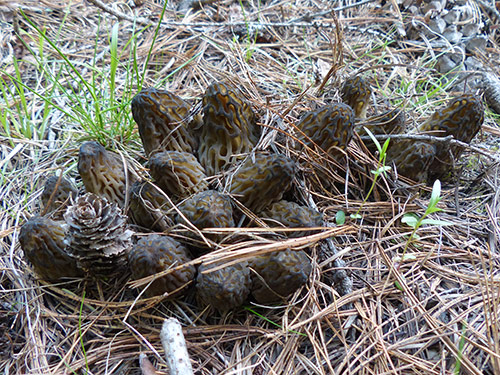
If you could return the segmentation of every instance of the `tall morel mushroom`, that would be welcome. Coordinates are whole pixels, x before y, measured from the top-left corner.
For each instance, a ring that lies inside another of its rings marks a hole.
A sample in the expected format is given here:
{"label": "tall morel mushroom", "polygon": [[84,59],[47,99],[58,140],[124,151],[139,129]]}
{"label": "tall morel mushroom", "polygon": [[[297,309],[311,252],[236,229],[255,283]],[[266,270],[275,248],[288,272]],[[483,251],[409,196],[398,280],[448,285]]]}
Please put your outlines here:
{"label": "tall morel mushroom", "polygon": [[191,118],[189,104],[173,93],[153,88],[147,88],[139,92],[133,99],[131,103],[132,115],[138,126],[140,136],[147,156],[156,152],[167,151],[173,151],[194,153],[197,148],[197,143],[192,131],[193,127],[198,125],[201,120],[200,116],[195,116]]}
{"label": "tall morel mushroom", "polygon": [[96,194],[105,198],[110,202],[115,203],[121,207],[124,205],[127,186],[127,181],[130,185],[135,179],[131,173],[126,173],[124,164],[121,157],[117,154],[106,150],[103,146],[93,140],[82,144],[79,151],[78,170],[84,185],[87,192]]}
{"label": "tall morel mushroom", "polygon": [[214,83],[208,87],[203,98],[203,124],[200,130],[200,139],[198,155],[200,161],[209,176],[216,174],[229,164],[233,163],[238,155],[247,153],[252,150],[259,138],[255,116],[251,107],[238,89],[227,83]]}
{"label": "tall morel mushroom", "polygon": [[354,111],[355,116],[359,118],[366,118],[366,114],[372,90],[370,86],[365,79],[360,76],[355,76],[345,80],[342,86],[340,91],[343,102],[350,106]]}
{"label": "tall morel mushroom", "polygon": [[[446,107],[437,110],[417,129],[421,132],[425,132],[438,137],[445,137],[451,135],[455,139],[466,143],[470,143],[480,129],[484,120],[484,107],[480,97],[468,94],[464,94],[450,100]],[[429,168],[431,180],[444,177],[448,174],[463,151],[463,147],[447,144],[449,143],[440,143],[436,148],[436,155]]]}

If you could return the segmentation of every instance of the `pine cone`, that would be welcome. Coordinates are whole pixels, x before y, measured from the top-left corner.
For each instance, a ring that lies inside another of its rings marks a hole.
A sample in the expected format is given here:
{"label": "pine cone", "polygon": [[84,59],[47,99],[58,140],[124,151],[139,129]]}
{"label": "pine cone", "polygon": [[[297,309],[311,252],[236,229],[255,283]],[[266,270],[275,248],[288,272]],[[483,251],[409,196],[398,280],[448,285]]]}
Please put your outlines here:
{"label": "pine cone", "polygon": [[131,104],[132,114],[138,126],[140,136],[147,156],[157,152],[166,151],[173,151],[194,153],[197,148],[195,138],[192,133],[192,127],[198,122],[202,122],[198,115],[190,120],[190,106],[184,100],[172,93],[152,88],[147,88],[138,93],[133,99]]}
{"label": "pine cone", "polygon": [[[298,204],[296,203],[282,200],[271,205],[261,213],[261,216],[279,222],[284,228],[294,228],[315,227],[323,225],[323,215],[315,210]],[[286,234],[291,237],[297,237],[309,234],[311,233],[298,231],[296,232],[286,232]]]}
{"label": "pine cone", "polygon": [[78,192],[76,188],[69,180],[63,177],[62,176],[59,182],[59,176],[53,175],[46,180],[43,191],[41,195],[41,200],[46,213],[54,212],[53,217],[62,218],[62,214],[72,200],[76,198]]}
{"label": "pine cone", "polygon": [[229,190],[241,203],[254,212],[257,213],[271,204],[282,199],[284,193],[289,190],[296,172],[296,168],[294,162],[286,156],[278,154],[256,153],[254,162],[250,157],[239,167],[233,175],[227,178],[230,183]]}
{"label": "pine cone", "polygon": [[47,281],[57,281],[64,278],[68,278],[79,277],[83,275],[82,270],[78,268],[76,261],[66,253],[64,222],[57,222],[44,217],[36,216],[27,221],[21,228],[19,237],[19,241],[26,257],[33,265],[36,273],[43,279]]}
{"label": "pine cone", "polygon": [[311,272],[312,268],[310,260],[304,251],[295,251],[289,249],[282,251],[274,252],[254,258],[249,263],[249,267],[253,269],[255,273],[252,272],[252,288],[251,292],[253,296],[258,303],[265,303],[276,302],[293,293],[299,288],[306,283]]}
{"label": "pine cone", "polygon": [[126,216],[122,215],[121,209],[116,204],[110,203],[104,198],[99,197],[91,193],[78,198],[74,205],[70,206],[64,216],[66,221],[69,226],[67,235],[68,251],[77,261],[81,268],[87,273],[94,276],[107,276],[116,272],[121,272],[126,266],[125,252],[131,247],[131,231],[126,229]]}
{"label": "pine cone", "polygon": [[166,151],[152,155],[149,161],[150,172],[157,185],[166,193],[178,199],[185,198],[192,194],[206,189],[208,185],[203,168],[193,155],[185,152]]}
{"label": "pine cone", "polygon": [[398,173],[415,181],[420,182],[425,182],[427,179],[429,168],[434,159],[436,154],[436,150],[435,146],[424,142],[417,142],[410,140],[400,139],[402,140],[391,140],[388,147],[386,162],[391,164],[393,161],[397,168]]}
{"label": "pine cone", "polygon": [[[218,192],[213,190],[208,190],[196,194],[190,198],[181,203],[178,207],[181,213],[195,226],[199,229],[210,228],[223,228],[234,227],[233,212],[230,199]],[[225,235],[208,235],[207,237],[218,243]],[[183,222],[182,218],[177,215],[177,222]]]}
{"label": "pine cone", "polygon": [[315,111],[308,112],[303,115],[297,126],[299,132],[297,136],[305,145],[311,147],[315,144],[323,150],[335,157],[340,157],[343,153],[337,149],[345,150],[350,142],[354,125],[354,114],[352,110],[348,105],[340,103],[336,103],[322,107]]}
{"label": "pine cone", "polygon": [[[101,145],[93,140],[82,144],[79,153],[78,170],[84,184],[86,191],[104,197],[110,202],[115,203],[121,207],[123,207],[125,200],[126,182],[126,177],[122,160],[120,156],[112,152],[108,151]],[[133,175],[129,172],[128,177],[130,184],[134,181]]]}
{"label": "pine cone", "polygon": [[162,232],[174,225],[169,210],[172,208],[169,201],[162,192],[157,189],[153,184],[147,181],[136,181],[131,187],[129,195],[130,201],[128,215],[133,223],[143,227],[155,231]]}
{"label": "pine cone", "polygon": [[[141,238],[128,254],[128,260],[133,279],[139,279],[185,264],[191,260],[187,249],[177,241],[170,237],[162,235],[153,234]],[[161,295],[165,293],[172,293],[183,287],[194,279],[196,271],[194,264],[172,272],[152,282],[146,291],[147,296]]]}
{"label": "pine cone", "polygon": [[239,90],[227,83],[214,83],[208,87],[203,98],[203,125],[201,129],[198,154],[200,162],[205,168],[207,173],[210,177],[222,170],[225,166],[234,162],[236,155],[250,152],[257,142],[259,137],[254,113]]}
{"label": "pine cone", "polygon": [[[480,129],[484,120],[484,107],[479,97],[468,94],[464,94],[451,100],[445,108],[438,110],[426,121],[419,128],[419,132],[433,132],[430,134],[440,137],[445,137],[451,135],[456,139],[466,143],[470,143]],[[463,151],[462,147],[442,143],[436,146],[436,156],[429,168],[431,179],[441,178],[447,175],[453,167],[454,161],[458,159]]]}
{"label": "pine cone", "polygon": [[201,303],[205,305],[210,305],[216,309],[223,312],[242,305],[249,295],[251,283],[250,272],[247,262],[243,262],[230,266],[208,273],[202,273],[217,266],[216,264],[208,266],[203,265],[199,266],[196,287],[197,296]]}
{"label": "pine cone", "polygon": [[346,79],[341,89],[341,95],[343,102],[350,106],[354,111],[355,116],[359,118],[366,118],[366,114],[372,90],[369,84],[360,76],[356,76],[351,78]]}

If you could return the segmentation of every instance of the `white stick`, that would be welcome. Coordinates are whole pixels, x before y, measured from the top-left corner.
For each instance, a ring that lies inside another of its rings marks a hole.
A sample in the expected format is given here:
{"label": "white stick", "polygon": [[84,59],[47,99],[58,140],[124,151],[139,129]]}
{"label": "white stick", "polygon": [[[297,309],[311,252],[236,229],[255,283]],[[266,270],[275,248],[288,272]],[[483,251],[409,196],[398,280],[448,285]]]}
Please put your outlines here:
{"label": "white stick", "polygon": [[166,360],[170,370],[170,375],[193,375],[193,372],[181,326],[177,319],[173,318],[169,318],[164,321],[160,335],[161,340],[165,353]]}

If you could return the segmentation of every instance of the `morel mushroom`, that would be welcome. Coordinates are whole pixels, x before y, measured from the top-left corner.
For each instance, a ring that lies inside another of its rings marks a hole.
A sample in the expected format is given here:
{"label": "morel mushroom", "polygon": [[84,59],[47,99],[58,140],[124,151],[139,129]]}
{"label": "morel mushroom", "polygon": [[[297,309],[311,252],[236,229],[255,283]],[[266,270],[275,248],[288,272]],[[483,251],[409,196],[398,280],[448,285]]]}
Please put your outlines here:
{"label": "morel mushroom", "polygon": [[[308,207],[302,206],[296,203],[282,200],[271,205],[262,212],[261,215],[264,219],[270,219],[272,220],[267,220],[271,226],[276,221],[275,227],[280,225],[286,228],[294,228],[317,227],[323,225],[323,215],[319,212]],[[298,231],[294,232],[285,232],[285,234],[291,237],[295,237],[310,234],[309,232]]]}
{"label": "morel mushroom", "polygon": [[185,198],[194,193],[205,190],[208,184],[203,168],[192,154],[184,152],[168,151],[165,151],[155,154],[150,158],[149,163],[150,171],[153,178],[159,187],[166,193],[170,195],[174,198],[180,199]]}
{"label": "morel mushroom", "polygon": [[[464,94],[451,100],[445,108],[437,110],[432,116],[419,127],[419,132],[425,132],[438,137],[445,137],[451,135],[457,140],[467,143],[470,143],[480,129],[484,120],[484,107],[480,98],[469,94]],[[436,148],[436,156],[429,168],[431,179],[442,178],[446,176],[453,167],[454,161],[458,159],[464,149],[459,146],[440,143]]]}
{"label": "morel mushroom", "polygon": [[366,118],[366,114],[372,90],[369,84],[360,76],[357,76],[346,79],[344,82],[341,89],[341,95],[343,102],[350,106],[354,111],[355,116],[359,118]]}
{"label": "morel mushroom", "polygon": [[198,270],[198,274],[196,284],[196,290],[199,301],[204,305],[210,305],[216,309],[223,312],[237,307],[242,305],[247,298],[250,292],[251,280],[247,262],[242,262],[231,266],[227,266],[218,270],[206,273],[209,270],[217,266],[217,263],[209,266],[201,265]]}
{"label": "morel mushroom", "polygon": [[234,162],[237,155],[249,153],[258,141],[258,133],[255,116],[250,106],[243,97],[239,90],[227,83],[214,83],[208,87],[203,98],[203,124],[200,130],[200,140],[198,152],[198,156],[208,175],[211,176],[219,172],[226,166]]}
{"label": "morel mushroom", "polygon": [[279,301],[291,294],[307,282],[312,269],[311,263],[307,255],[304,251],[295,251],[288,249],[255,257],[249,263],[249,267],[255,272],[252,272],[252,286],[251,293],[258,303],[267,303]]}
{"label": "morel mushroom", "polygon": [[253,212],[258,213],[271,204],[282,199],[284,193],[289,190],[296,172],[296,168],[294,162],[284,155],[278,154],[256,153],[253,161],[250,156],[241,166],[237,167],[235,172],[227,177],[229,192],[239,201]]}
{"label": "morel mushroom", "polygon": [[[139,279],[185,264],[191,260],[187,249],[173,238],[163,235],[152,234],[141,238],[139,240],[128,253],[128,259],[129,265],[133,279]],[[150,296],[162,295],[166,293],[179,295],[180,289],[189,284],[194,278],[196,271],[194,265],[189,265],[174,271],[153,281],[147,288],[145,292],[146,296]]]}
{"label": "morel mushroom", "polygon": [[78,170],[84,185],[87,192],[96,194],[105,198],[110,202],[115,203],[122,208],[125,202],[125,196],[127,185],[127,175],[129,184],[134,183],[135,177],[130,173],[126,174],[125,167],[121,157],[117,154],[106,150],[103,146],[93,140],[82,144],[79,151]]}
{"label": "morel mushroom", "polygon": [[147,88],[139,92],[133,99],[131,103],[132,114],[138,126],[140,136],[147,156],[156,152],[167,151],[173,151],[194,153],[197,149],[196,140],[192,132],[192,128],[202,119],[198,116],[190,117],[190,107],[188,103],[173,93],[153,88]]}
{"label": "morel mushroom", "polygon": [[77,263],[66,251],[64,223],[51,220],[45,217],[35,216],[29,220],[22,226],[20,231],[19,240],[22,249],[26,257],[34,267],[35,272],[43,279],[47,281],[58,281],[65,278],[71,278],[83,276],[83,272],[77,265]]}
{"label": "morel mushroom", "polygon": [[319,108],[318,110],[306,112],[302,117],[297,126],[299,131],[297,135],[298,139],[307,146],[312,147],[316,145],[334,157],[339,157],[343,154],[341,150],[345,150],[351,140],[354,126],[354,114],[352,110],[348,105],[341,103],[336,103]]}

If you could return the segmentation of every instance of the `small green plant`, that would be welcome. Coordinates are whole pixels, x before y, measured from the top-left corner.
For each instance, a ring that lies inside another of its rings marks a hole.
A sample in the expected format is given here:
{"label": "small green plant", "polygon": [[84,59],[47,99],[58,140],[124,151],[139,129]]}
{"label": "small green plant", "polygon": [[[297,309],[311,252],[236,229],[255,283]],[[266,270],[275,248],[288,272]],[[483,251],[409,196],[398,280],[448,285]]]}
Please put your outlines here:
{"label": "small green plant", "polygon": [[372,140],[376,146],[379,153],[379,158],[376,170],[371,171],[374,175],[373,181],[369,191],[366,196],[361,205],[355,214],[351,214],[351,219],[359,219],[362,217],[359,213],[371,194],[376,184],[378,178],[383,172],[384,174],[391,169],[391,167],[385,165],[386,159],[386,155],[390,140],[390,138],[387,138],[382,147],[371,131],[365,127],[363,127]]}
{"label": "small green plant", "polygon": [[424,214],[419,217],[416,213],[407,213],[403,215],[402,223],[406,224],[413,228],[413,230],[408,239],[405,245],[403,252],[401,256],[399,266],[405,260],[413,258],[405,256],[409,246],[414,240],[419,238],[417,234],[418,229],[423,225],[430,225],[443,226],[452,225],[453,223],[446,221],[427,218],[432,213],[443,211],[444,210],[436,206],[441,199],[440,195],[441,185],[440,180],[436,180],[433,185],[431,196],[428,205]]}
{"label": "small green plant", "polygon": [[[280,328],[281,329],[283,329],[283,326],[277,323],[276,323],[269,319],[265,317],[261,314],[251,308],[247,306],[245,306],[244,309],[253,314],[259,317],[270,324]],[[296,331],[292,330],[288,330],[289,333],[293,333],[298,335],[307,337],[307,335],[303,333]]]}

